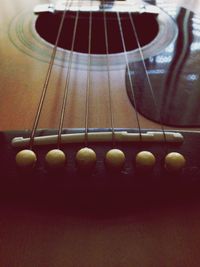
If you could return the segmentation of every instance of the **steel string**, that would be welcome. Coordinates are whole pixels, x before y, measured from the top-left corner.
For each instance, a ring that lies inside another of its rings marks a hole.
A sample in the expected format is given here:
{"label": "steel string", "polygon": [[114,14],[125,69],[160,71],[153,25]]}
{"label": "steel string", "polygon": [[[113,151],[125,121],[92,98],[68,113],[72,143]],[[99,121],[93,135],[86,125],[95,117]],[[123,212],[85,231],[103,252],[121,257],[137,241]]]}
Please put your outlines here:
{"label": "steel string", "polygon": [[[153,88],[148,72],[145,62],[144,55],[142,51],[142,49],[140,43],[139,38],[135,25],[133,18],[130,12],[129,11],[129,16],[130,20],[133,30],[136,40],[140,55],[140,56],[142,60],[143,67],[146,75],[148,85],[149,85],[150,90],[153,100],[154,105],[158,113],[158,105],[155,96]],[[164,127],[162,120],[161,114],[159,114],[160,119],[159,119],[163,136],[165,143],[167,142],[166,137],[166,135]]]}
{"label": "steel string", "polygon": [[[113,106],[112,101],[111,84],[110,74],[109,59],[109,52],[108,35],[108,30],[107,26],[106,13],[104,7],[103,10],[103,14],[105,34],[105,39],[106,55],[107,59],[106,62],[107,68],[108,82],[109,100],[110,119],[110,121],[112,132],[112,142],[113,148],[115,145],[115,138],[114,121]],[[105,0],[103,0],[103,5],[105,4]]]}
{"label": "steel string", "polygon": [[32,129],[30,138],[30,142],[29,144],[31,150],[34,144],[34,139],[38,125],[42,110],[44,103],[45,97],[47,92],[50,79],[53,67],[56,54],[58,46],[59,41],[61,36],[61,33],[63,28],[65,16],[68,9],[71,6],[72,2],[71,0],[67,1],[66,0],[65,7],[61,20],[56,38],[55,44],[53,48],[49,64],[45,79],[44,85],[43,86],[42,91],[39,102],[37,110]]}
{"label": "steel string", "polygon": [[119,12],[116,12],[117,16],[118,23],[119,27],[120,34],[122,42],[123,49],[125,58],[126,65],[128,72],[128,77],[131,89],[131,91],[133,99],[135,110],[135,114],[138,127],[139,132],[139,136],[141,142],[142,140],[142,136],[140,123],[139,118],[139,114],[138,114],[136,101],[135,94],[133,87],[133,83],[131,77],[131,73],[129,65],[129,62],[127,54],[126,46],[123,32],[121,20]]}
{"label": "steel string", "polygon": [[58,138],[58,148],[59,148],[62,142],[62,134],[64,121],[66,110],[66,106],[68,98],[69,92],[70,77],[71,73],[72,60],[75,43],[76,36],[77,30],[78,21],[79,17],[79,11],[77,11],[75,20],[74,24],[74,28],[73,32],[71,48],[69,57],[68,62],[67,73],[65,85],[64,90],[63,102],[62,103],[61,114],[59,123]]}

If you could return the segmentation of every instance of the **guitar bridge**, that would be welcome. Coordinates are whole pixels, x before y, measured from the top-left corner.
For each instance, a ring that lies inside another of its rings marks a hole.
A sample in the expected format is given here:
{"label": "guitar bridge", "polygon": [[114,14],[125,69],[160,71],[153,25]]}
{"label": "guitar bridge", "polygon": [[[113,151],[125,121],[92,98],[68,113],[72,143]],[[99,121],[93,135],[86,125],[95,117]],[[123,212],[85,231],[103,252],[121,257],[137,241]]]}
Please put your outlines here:
{"label": "guitar bridge", "polygon": [[[112,148],[112,144],[106,142],[90,144],[90,148],[96,152],[97,161],[94,170],[90,172],[83,172],[78,169],[75,158],[77,153],[82,147],[82,143],[70,143],[61,149],[67,156],[67,163],[62,169],[48,169],[45,160],[47,154],[54,145],[41,146],[35,146],[34,151],[37,156],[37,162],[34,168],[26,171],[18,168],[15,161],[16,153],[22,149],[10,146],[12,140],[16,140],[14,136],[23,136],[26,141],[32,132],[28,131],[0,132],[0,142],[1,176],[0,199],[8,199],[16,202],[20,200],[26,201],[38,201],[38,203],[47,203],[48,207],[52,205],[74,206],[91,207],[94,203],[95,209],[98,207],[122,207],[138,205],[148,203],[153,200],[160,201],[163,199],[178,199],[188,197],[191,193],[192,197],[196,192],[199,196],[200,184],[199,141],[199,132],[181,131],[183,132],[166,132],[166,137],[172,141],[175,137],[176,142],[168,143],[167,146],[163,145],[163,138],[158,142],[135,143],[125,142],[118,143],[116,147],[125,153],[126,161],[122,170],[114,172],[108,169],[105,164],[105,154]],[[185,156],[186,164],[182,170],[178,172],[168,172],[164,164],[165,154],[175,151]],[[154,154],[156,158],[156,162],[153,169],[147,172],[142,172],[136,167],[135,158],[138,153],[143,150],[148,151]],[[119,136],[132,137],[136,134],[134,138],[139,139],[138,129],[117,129]],[[163,132],[152,132],[147,130],[142,132],[142,136],[149,140],[153,137],[154,139],[162,136]],[[47,130],[43,129],[37,131],[37,137],[48,136],[56,136],[56,130]],[[77,137],[77,134],[85,133],[83,129],[70,130],[64,129],[63,133],[67,136]],[[104,138],[111,138],[110,132],[108,136],[108,129],[101,129],[101,132],[105,132]],[[96,139],[98,135],[91,135],[91,133],[99,132],[99,129],[90,129],[90,135]],[[176,141],[183,141],[184,137],[184,142],[180,144]]]}

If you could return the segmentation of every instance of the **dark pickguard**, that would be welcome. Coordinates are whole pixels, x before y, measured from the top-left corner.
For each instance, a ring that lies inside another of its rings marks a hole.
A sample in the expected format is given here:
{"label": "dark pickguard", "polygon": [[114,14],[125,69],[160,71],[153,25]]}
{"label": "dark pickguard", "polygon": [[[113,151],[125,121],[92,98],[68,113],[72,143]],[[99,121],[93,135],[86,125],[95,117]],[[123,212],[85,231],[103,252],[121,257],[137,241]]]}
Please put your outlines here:
{"label": "dark pickguard", "polygon": [[[178,27],[178,36],[165,50],[160,53],[145,60],[146,72],[144,67],[142,61],[130,63],[131,76],[135,98],[135,104],[133,99],[133,95],[127,70],[126,86],[129,97],[134,106],[139,112],[150,120],[172,126],[196,127],[200,127],[200,114],[199,110],[200,96],[200,76],[199,72],[200,56],[200,16],[183,8],[170,9],[165,11],[172,15]],[[149,77],[152,88],[152,92],[147,77],[147,72]]]}
{"label": "dark pickguard", "polygon": [[[147,203],[151,200],[174,199],[179,199],[200,191],[200,163],[199,158],[200,142],[199,133],[183,133],[184,137],[184,144],[142,143],[132,143],[116,144],[116,147],[123,150],[126,156],[126,163],[123,171],[114,173],[107,170],[104,163],[104,158],[106,153],[111,147],[110,143],[96,144],[91,144],[91,148],[95,149],[97,156],[97,163],[93,172],[89,173],[83,173],[78,171],[75,163],[75,153],[84,145],[80,144],[69,144],[62,147],[68,157],[68,163],[63,170],[57,171],[47,170],[44,160],[45,154],[52,148],[47,146],[34,148],[38,158],[37,164],[34,170],[29,172],[20,171],[15,164],[15,156],[19,149],[11,147],[11,139],[17,136],[27,137],[31,134],[26,131],[17,132],[0,132],[0,161],[1,167],[0,190],[0,198],[15,201],[23,200],[42,203],[48,203],[49,206],[56,204],[68,206],[80,205],[93,207],[100,206],[106,207],[111,206],[119,207],[128,205],[133,206],[143,203]],[[137,153],[142,150],[147,150],[152,151],[155,155],[157,160],[155,168],[152,172],[144,173],[138,172],[135,167],[134,160]],[[166,153],[176,151],[180,152],[185,156],[187,163],[183,171],[179,173],[169,173],[165,170],[163,161]],[[55,130],[39,130],[36,135],[43,135],[56,134]],[[131,132],[138,132],[138,130],[128,130]],[[66,132],[71,134],[72,130]],[[79,132],[84,130],[75,130]]]}

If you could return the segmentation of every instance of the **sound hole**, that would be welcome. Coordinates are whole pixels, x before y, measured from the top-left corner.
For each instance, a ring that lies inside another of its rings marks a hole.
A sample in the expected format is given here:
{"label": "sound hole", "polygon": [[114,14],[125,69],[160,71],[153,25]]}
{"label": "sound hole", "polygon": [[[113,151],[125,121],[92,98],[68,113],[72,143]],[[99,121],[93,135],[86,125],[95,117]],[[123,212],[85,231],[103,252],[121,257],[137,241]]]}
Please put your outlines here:
{"label": "sound hole", "polygon": [[[156,16],[148,13],[142,14],[132,14],[135,25],[141,46],[144,46],[151,42],[156,36],[158,34],[159,28],[156,18]],[[36,21],[36,30],[41,37],[51,44],[55,44],[56,39],[62,15],[58,14],[45,13],[39,15]],[[105,30],[103,17],[103,13],[93,13],[92,18],[92,30],[91,49],[92,54],[106,54],[105,37]],[[109,49],[109,53],[119,53],[124,51],[123,49],[119,26],[116,14],[111,13],[107,13],[108,44]],[[89,13],[79,14],[74,51],[84,53],[88,53],[89,17]],[[58,46],[71,51],[72,40],[76,15],[76,13],[68,12],[65,19]],[[128,14],[120,14],[125,43],[127,51],[132,51],[138,47],[131,23],[130,18]]]}

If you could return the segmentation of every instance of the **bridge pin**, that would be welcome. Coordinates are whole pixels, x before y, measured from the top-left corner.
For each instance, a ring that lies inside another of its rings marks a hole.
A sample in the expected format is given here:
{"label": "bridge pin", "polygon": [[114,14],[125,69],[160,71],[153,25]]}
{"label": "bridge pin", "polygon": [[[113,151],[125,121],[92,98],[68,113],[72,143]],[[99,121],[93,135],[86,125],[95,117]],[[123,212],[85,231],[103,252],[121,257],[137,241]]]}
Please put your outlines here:
{"label": "bridge pin", "polygon": [[181,154],[177,152],[172,152],[168,154],[167,154],[165,158],[165,168],[170,172],[176,172],[182,170],[186,163],[186,161],[185,157]]}
{"label": "bridge pin", "polygon": [[135,159],[136,165],[136,167],[141,170],[145,170],[144,171],[153,169],[154,165],[155,167],[156,159],[152,152],[146,151],[142,151],[140,152],[136,155],[136,161]]}
{"label": "bridge pin", "polygon": [[95,151],[90,148],[89,148],[86,147],[79,150],[76,155],[76,161],[78,168],[84,171],[86,171],[90,170],[95,166],[96,162],[96,155]]}
{"label": "bridge pin", "polygon": [[26,169],[33,168],[35,165],[37,160],[37,156],[36,155],[32,150],[26,149],[24,150],[23,150],[17,153],[16,158],[15,158],[17,166],[21,168]]}
{"label": "bridge pin", "polygon": [[59,168],[63,167],[66,162],[66,156],[64,152],[62,150],[58,149],[55,149],[51,150],[46,154],[45,159],[46,162],[48,167],[53,168]]}
{"label": "bridge pin", "polygon": [[110,150],[106,153],[105,161],[106,165],[106,166],[112,170],[121,170],[123,167],[125,162],[125,158],[126,159],[124,154],[123,151],[122,151],[118,149],[112,149]]}

